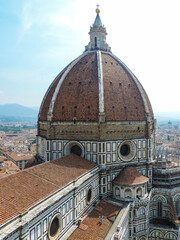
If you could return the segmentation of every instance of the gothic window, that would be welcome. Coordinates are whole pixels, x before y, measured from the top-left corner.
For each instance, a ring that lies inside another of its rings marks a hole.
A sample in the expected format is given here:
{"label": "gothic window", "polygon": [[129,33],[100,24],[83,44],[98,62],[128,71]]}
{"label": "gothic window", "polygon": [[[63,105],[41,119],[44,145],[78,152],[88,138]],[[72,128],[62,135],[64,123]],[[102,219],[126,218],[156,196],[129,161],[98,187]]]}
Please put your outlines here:
{"label": "gothic window", "polygon": [[164,239],[164,236],[162,232],[158,231],[154,230],[156,231],[152,231],[150,235],[151,239],[156,240],[154,239],[159,239],[160,240]]}
{"label": "gothic window", "polygon": [[48,140],[47,143],[47,150],[50,150],[50,144]]}
{"label": "gothic window", "polygon": [[162,202],[159,200],[157,205],[158,209],[157,213],[158,211],[158,217],[161,217],[162,215]]}
{"label": "gothic window", "polygon": [[97,37],[95,37],[95,48],[97,48]]}
{"label": "gothic window", "polygon": [[176,233],[175,235],[172,231],[171,233],[168,233],[165,237],[165,239],[171,239],[176,240],[177,238]]}
{"label": "gothic window", "polygon": [[138,210],[138,216],[141,216],[145,214],[145,208],[144,207],[140,207]]}

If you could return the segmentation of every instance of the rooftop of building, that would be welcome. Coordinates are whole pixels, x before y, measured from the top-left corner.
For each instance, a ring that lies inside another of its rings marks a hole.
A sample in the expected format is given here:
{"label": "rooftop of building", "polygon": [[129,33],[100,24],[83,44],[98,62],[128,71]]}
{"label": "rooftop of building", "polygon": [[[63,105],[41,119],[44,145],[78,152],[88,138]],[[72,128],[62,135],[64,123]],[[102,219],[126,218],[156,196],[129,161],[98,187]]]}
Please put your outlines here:
{"label": "rooftop of building", "polygon": [[24,155],[22,152],[18,153],[12,152],[8,155],[15,161],[22,161],[34,159],[34,157],[31,152],[29,154],[25,153],[27,154],[24,153]]}
{"label": "rooftop of building", "polygon": [[70,154],[70,155],[48,162],[41,164],[11,175],[1,179],[0,184],[1,193],[0,196],[0,225],[9,220],[27,211],[30,207],[34,205],[41,200],[65,186],[69,183],[88,172],[97,166],[97,165],[74,154]]}
{"label": "rooftop of building", "polygon": [[114,221],[113,221],[116,217],[121,209],[121,207],[107,202],[103,200],[100,201],[100,202],[93,210],[88,216],[79,226],[68,239],[69,240],[80,240],[78,239],[85,240],[90,240],[94,239],[101,240],[105,239],[106,236],[112,225]]}
{"label": "rooftop of building", "polygon": [[105,121],[124,121],[128,120],[137,121],[146,121],[148,117],[151,121],[154,118],[152,108],[146,92],[138,80],[125,64],[114,55],[111,52],[109,47],[106,42],[106,32],[105,28],[102,24],[99,13],[99,9],[96,10],[97,15],[93,25],[90,30],[90,41],[85,52],[79,57],[73,61],[63,70],[59,74],[52,83],[44,97],[39,113],[39,121],[45,121],[49,120],[56,121],[72,121],[75,116],[78,121],[93,121],[98,122],[100,113],[105,113]]}
{"label": "rooftop of building", "polygon": [[149,179],[143,175],[139,172],[138,172],[136,168],[132,167],[125,167],[118,175],[114,180],[114,183],[118,185],[135,185],[142,184],[148,182]]}

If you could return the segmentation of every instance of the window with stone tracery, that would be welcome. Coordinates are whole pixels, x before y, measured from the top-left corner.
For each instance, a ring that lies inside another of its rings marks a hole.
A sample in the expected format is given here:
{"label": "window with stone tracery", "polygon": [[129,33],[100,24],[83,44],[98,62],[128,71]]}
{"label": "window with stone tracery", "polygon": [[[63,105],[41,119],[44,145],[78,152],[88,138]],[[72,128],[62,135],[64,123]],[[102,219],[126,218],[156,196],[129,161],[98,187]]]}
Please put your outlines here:
{"label": "window with stone tracery", "polygon": [[162,202],[160,201],[158,201],[157,207],[159,208],[157,210],[158,216],[159,217],[163,216],[162,215]]}
{"label": "window with stone tracery", "polygon": [[145,208],[144,207],[140,207],[138,210],[138,216],[141,216],[145,214]]}

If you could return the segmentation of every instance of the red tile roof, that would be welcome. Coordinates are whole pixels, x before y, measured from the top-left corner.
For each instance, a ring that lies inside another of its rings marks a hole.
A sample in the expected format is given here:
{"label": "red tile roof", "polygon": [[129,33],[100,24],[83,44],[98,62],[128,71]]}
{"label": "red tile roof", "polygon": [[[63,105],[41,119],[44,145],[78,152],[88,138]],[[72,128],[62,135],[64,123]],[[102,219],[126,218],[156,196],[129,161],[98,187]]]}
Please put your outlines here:
{"label": "red tile roof", "polygon": [[[58,121],[72,121],[73,117],[77,117],[77,120],[88,121],[98,121],[99,107],[99,96],[98,75],[97,52],[90,52],[83,57],[72,67],[63,81],[55,100],[53,111],[53,120]],[[134,80],[128,69],[124,66],[114,57],[108,53],[101,52],[102,60],[103,83],[104,87],[104,104],[105,116],[107,121],[116,120],[116,121],[125,120],[147,120],[146,111],[149,111],[149,115],[152,120],[153,114],[151,105],[147,95],[140,83]],[[61,80],[62,74],[60,74],[53,82],[44,98],[40,112],[39,120],[47,120],[48,111],[53,94],[59,81]],[[147,105],[147,110],[145,109],[145,105]],[[141,89],[137,86],[137,82]],[[144,97],[141,97],[143,93]]]}
{"label": "red tile roof", "polygon": [[[112,213],[117,215],[121,209],[118,205],[114,205],[103,200],[94,209],[89,215],[80,225],[73,233],[68,239],[69,240],[103,240],[106,236],[113,223],[113,222],[108,219],[108,217],[112,215]],[[99,220],[99,216],[104,216],[102,224]]]}
{"label": "red tile roof", "polygon": [[15,161],[21,161],[30,160],[34,158],[32,155],[21,154],[17,154],[14,152],[13,152],[8,155]]}
{"label": "red tile roof", "polygon": [[149,179],[141,174],[142,173],[138,172],[136,168],[132,167],[125,167],[114,180],[113,182],[116,184],[121,185],[135,185],[142,184],[148,182]]}
{"label": "red tile roof", "polygon": [[70,182],[76,179],[90,170],[97,166],[97,165],[76,155],[73,154],[39,165],[33,167],[6,177],[0,180],[0,224],[1,224],[14,217],[21,213],[25,212],[28,208],[32,206],[39,201],[45,198],[62,187],[66,185]]}

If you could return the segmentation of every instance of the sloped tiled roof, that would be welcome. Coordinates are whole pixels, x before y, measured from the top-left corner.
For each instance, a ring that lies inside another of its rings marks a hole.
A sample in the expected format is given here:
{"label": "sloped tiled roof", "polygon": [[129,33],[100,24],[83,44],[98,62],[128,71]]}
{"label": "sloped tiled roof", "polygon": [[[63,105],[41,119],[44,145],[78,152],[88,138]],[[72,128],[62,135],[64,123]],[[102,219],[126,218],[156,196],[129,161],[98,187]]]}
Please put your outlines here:
{"label": "sloped tiled roof", "polygon": [[[107,202],[103,200],[102,200],[82,223],[84,227],[79,226],[68,239],[69,240],[103,240],[106,236],[113,223],[112,221],[108,219],[112,214],[116,214],[117,215],[121,209],[121,207]],[[102,224],[99,220],[99,216],[105,216],[103,217],[103,221]]]}
{"label": "sloped tiled roof", "polygon": [[149,179],[141,174],[142,173],[138,172],[136,168],[132,167],[125,167],[118,175],[114,180],[113,182],[118,185],[136,185],[146,183]]}
{"label": "sloped tiled roof", "polygon": [[69,155],[56,160],[39,165],[33,167],[25,170],[6,177],[0,180],[0,224],[2,224],[8,220],[26,211],[30,207],[39,201],[45,198],[49,195],[71,182],[92,169],[97,166],[97,165],[74,154]]}
{"label": "sloped tiled roof", "polygon": [[[71,121],[75,115],[78,121],[98,121],[99,107],[99,96],[100,92],[99,85],[97,51],[91,51],[84,54],[78,61],[74,60],[74,63],[69,65],[68,73],[64,75],[66,72],[67,68],[56,78],[49,88],[45,96],[40,109],[39,116],[40,121],[47,120],[48,112],[51,107],[51,103],[54,103],[53,112],[52,116],[54,121]],[[101,51],[102,76],[103,80],[104,105],[105,117],[107,121],[136,120],[143,121],[147,119],[147,112],[149,113],[149,117],[153,120],[153,111],[147,94],[138,80],[123,63],[110,53]],[[53,94],[57,91],[57,95]]]}

